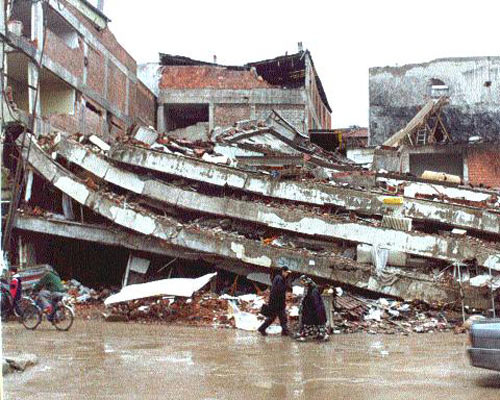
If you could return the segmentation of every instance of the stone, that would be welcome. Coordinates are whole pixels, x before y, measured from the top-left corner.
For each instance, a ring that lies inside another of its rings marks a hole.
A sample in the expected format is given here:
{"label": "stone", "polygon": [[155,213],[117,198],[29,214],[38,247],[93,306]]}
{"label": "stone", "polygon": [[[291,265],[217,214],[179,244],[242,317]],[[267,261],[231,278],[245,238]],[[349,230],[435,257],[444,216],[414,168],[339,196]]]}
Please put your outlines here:
{"label": "stone", "polygon": [[3,365],[2,369],[4,373],[7,373],[15,371],[19,371],[23,372],[29,367],[38,364],[38,359],[36,355],[32,354],[28,354],[14,357],[12,356],[8,356],[4,357],[3,361]]}

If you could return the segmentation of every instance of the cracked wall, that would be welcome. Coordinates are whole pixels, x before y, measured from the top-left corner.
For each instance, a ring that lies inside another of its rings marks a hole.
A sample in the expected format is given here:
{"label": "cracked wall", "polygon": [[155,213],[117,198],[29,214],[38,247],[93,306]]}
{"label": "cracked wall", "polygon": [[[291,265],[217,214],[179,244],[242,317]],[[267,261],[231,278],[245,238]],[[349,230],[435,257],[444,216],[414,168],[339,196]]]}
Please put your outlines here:
{"label": "cracked wall", "polygon": [[472,57],[470,58],[460,58],[438,59],[426,63],[405,65],[398,67],[381,67],[371,68],[369,72],[370,134],[370,144],[380,145],[393,134],[405,126],[418,111],[421,106],[427,102],[430,97],[433,80],[440,80],[447,86],[450,103],[443,110],[443,121],[455,141],[466,141],[469,137],[478,135],[487,140],[498,140],[500,129],[500,97],[499,93],[500,81],[500,57]]}

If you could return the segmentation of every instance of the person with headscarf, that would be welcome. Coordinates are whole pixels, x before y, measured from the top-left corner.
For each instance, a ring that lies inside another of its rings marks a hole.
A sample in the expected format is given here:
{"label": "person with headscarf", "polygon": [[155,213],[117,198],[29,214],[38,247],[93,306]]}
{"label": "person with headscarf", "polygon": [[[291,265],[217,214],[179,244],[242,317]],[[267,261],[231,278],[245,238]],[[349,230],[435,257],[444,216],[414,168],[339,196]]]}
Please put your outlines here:
{"label": "person with headscarf", "polygon": [[322,297],[316,284],[309,277],[302,275],[299,279],[300,283],[305,286],[305,295],[300,305],[301,325],[297,340],[302,341],[310,339],[328,340],[328,336],[326,324],[327,320],[326,312]]}

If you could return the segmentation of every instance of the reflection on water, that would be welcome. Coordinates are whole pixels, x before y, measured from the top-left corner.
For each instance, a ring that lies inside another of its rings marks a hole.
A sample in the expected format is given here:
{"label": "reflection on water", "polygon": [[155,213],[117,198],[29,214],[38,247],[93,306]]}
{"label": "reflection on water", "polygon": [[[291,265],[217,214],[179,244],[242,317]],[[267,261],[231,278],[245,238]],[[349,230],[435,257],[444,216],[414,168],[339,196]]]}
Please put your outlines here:
{"label": "reflection on water", "polygon": [[329,398],[370,399],[423,399],[446,398],[460,399],[479,398],[483,400],[497,399],[500,386],[499,374],[471,368],[465,355],[466,335],[430,334],[404,336],[352,335],[333,335],[329,343],[298,343],[289,338],[278,336],[262,337],[254,333],[233,330],[95,322],[77,320],[71,331],[62,333],[49,330],[26,331],[20,324],[10,323],[3,327],[4,351],[11,354],[24,352],[37,354],[40,364],[25,373],[7,376],[3,382],[7,398],[17,399],[62,398],[99,398],[240,399],[325,399]]}

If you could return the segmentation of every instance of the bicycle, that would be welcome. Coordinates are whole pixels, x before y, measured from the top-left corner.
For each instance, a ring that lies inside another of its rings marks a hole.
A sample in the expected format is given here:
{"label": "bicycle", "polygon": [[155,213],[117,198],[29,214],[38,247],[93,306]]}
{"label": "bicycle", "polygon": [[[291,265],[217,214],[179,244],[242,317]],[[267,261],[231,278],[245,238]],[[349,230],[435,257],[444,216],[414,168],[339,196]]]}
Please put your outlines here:
{"label": "bicycle", "polygon": [[72,326],[75,316],[74,311],[65,295],[56,293],[57,294],[52,294],[50,301],[54,308],[53,312],[49,316],[42,311],[42,304],[38,296],[35,296],[34,300],[24,309],[21,322],[26,329],[35,330],[42,321],[44,315],[46,315],[47,320],[58,330],[63,331],[68,331]]}
{"label": "bicycle", "polygon": [[22,315],[25,308],[32,303],[32,298],[25,296],[23,296],[16,301],[12,296],[10,292],[6,286],[4,282],[2,282],[1,287],[1,321],[7,321],[12,314],[20,323],[21,321]]}

